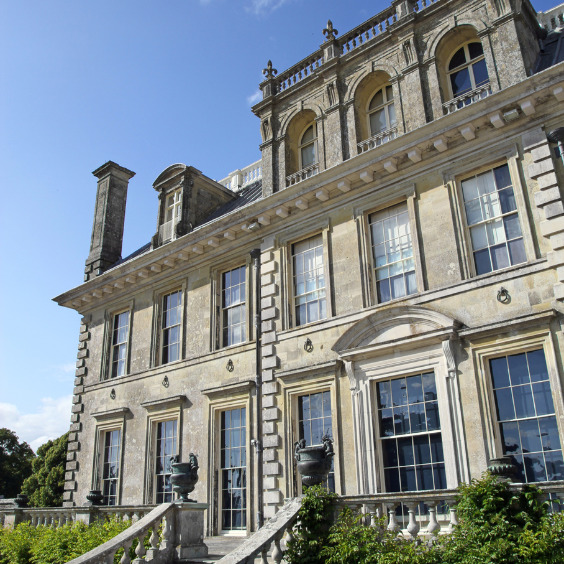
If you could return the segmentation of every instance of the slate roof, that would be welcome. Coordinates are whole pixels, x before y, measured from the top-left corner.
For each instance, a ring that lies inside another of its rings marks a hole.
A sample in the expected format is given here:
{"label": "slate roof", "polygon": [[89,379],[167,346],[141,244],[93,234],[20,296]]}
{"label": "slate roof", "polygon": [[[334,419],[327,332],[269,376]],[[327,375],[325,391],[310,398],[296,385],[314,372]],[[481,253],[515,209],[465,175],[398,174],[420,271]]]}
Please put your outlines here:
{"label": "slate roof", "polygon": [[[219,208],[204,220],[196,229],[204,225],[206,225],[228,214],[245,207],[262,198],[262,179],[260,179],[243,188],[237,193],[237,197]],[[119,260],[106,271],[114,268],[145,254],[151,250],[151,243],[149,242],[133,252],[129,255]]]}
{"label": "slate roof", "polygon": [[542,47],[537,62],[535,73],[537,73],[557,64],[564,61],[564,28],[560,27],[549,32],[547,36],[542,42]]}

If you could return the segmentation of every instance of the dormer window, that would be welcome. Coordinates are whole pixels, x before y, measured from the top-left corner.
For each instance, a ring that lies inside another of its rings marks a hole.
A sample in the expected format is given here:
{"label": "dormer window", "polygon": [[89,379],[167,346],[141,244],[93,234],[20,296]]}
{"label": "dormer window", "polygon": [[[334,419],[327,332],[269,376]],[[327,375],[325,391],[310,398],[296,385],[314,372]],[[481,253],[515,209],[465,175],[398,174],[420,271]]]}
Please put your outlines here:
{"label": "dormer window", "polygon": [[396,125],[396,115],[393,94],[393,89],[391,85],[386,85],[375,93],[370,102],[368,109],[368,114],[370,134],[372,137],[390,129]]}
{"label": "dormer window", "polygon": [[300,168],[303,169],[309,167],[317,162],[317,135],[315,122],[307,127],[301,137],[299,145],[300,161]]}
{"label": "dormer window", "polygon": [[181,189],[178,189],[166,196],[165,211],[165,220],[161,228],[161,242],[167,242],[176,239],[176,233],[175,226],[180,221],[181,215],[182,193]]}
{"label": "dormer window", "polygon": [[474,90],[489,83],[489,78],[482,45],[479,41],[467,43],[457,50],[450,60],[448,67],[449,82],[453,98],[456,98]]}

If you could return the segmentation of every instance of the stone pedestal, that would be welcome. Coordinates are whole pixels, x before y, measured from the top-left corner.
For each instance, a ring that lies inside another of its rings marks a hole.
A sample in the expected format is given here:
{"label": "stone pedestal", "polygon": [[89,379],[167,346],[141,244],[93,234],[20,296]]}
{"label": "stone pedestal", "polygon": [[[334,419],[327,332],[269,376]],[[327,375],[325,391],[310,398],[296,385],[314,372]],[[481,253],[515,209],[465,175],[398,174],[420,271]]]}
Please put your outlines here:
{"label": "stone pedestal", "polygon": [[5,513],[4,524],[4,528],[13,528],[17,525],[25,520],[23,514],[23,510],[19,508],[14,508],[9,511]]}
{"label": "stone pedestal", "polygon": [[209,506],[203,503],[180,502],[176,501],[176,508],[175,534],[176,544],[175,548],[176,554],[175,560],[180,561],[189,560],[193,558],[200,558],[208,556],[208,548],[204,541],[204,512]]}

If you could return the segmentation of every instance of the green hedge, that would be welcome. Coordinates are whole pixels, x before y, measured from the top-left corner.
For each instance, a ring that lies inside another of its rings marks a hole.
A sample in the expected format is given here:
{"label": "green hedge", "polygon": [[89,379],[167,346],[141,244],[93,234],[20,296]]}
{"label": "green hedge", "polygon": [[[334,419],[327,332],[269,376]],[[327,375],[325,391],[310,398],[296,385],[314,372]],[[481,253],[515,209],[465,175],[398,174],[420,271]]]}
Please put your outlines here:
{"label": "green hedge", "polygon": [[[83,523],[68,524],[58,527],[40,526],[34,527],[27,523],[21,523],[13,529],[6,529],[0,528],[0,564],[63,564],[93,549],[111,539],[131,525],[131,521],[119,521],[115,518],[101,522],[96,522],[88,526]],[[121,548],[116,554],[114,562],[118,564],[123,551]],[[133,558],[134,545],[130,551]]]}
{"label": "green hedge", "polygon": [[519,492],[512,492],[507,484],[486,473],[482,479],[460,487],[457,508],[459,524],[451,535],[442,535],[431,541],[407,540],[388,530],[385,517],[376,522],[376,526],[366,526],[361,523],[362,517],[346,509],[342,511],[334,524],[330,525],[334,496],[318,488],[311,488],[306,494],[285,558],[289,564],[448,564],[564,564],[564,513],[550,513],[548,504],[542,501],[542,491],[527,485]]}

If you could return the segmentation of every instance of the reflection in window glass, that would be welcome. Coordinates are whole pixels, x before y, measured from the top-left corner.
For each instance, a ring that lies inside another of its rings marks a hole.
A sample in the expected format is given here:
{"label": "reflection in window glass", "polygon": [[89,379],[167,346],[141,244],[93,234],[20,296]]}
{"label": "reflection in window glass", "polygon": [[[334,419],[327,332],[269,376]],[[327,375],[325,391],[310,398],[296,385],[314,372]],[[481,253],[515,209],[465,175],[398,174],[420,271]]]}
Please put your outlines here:
{"label": "reflection in window glass", "polygon": [[246,530],[246,408],[239,408],[221,412],[221,439],[221,527],[223,531],[238,530]]}
{"label": "reflection in window glass", "polygon": [[375,269],[378,303],[382,303],[417,292],[411,233],[407,205],[404,203],[372,214],[369,219],[372,241],[372,251]]}
{"label": "reflection in window glass", "polygon": [[469,228],[476,270],[478,275],[501,269],[516,264],[526,262],[525,250],[514,193],[507,163],[501,166],[462,181],[462,187],[467,223]]}
{"label": "reflection in window glass", "polygon": [[326,308],[326,295],[323,259],[323,237],[319,235],[292,245],[292,252],[294,287],[295,321],[296,326],[324,319],[327,315]]}
{"label": "reflection in window glass", "polygon": [[[305,439],[307,446],[320,445],[323,443],[322,439],[325,435],[333,439],[332,428],[331,403],[330,390],[316,393],[304,395],[298,398],[298,409],[299,413],[298,428],[299,439]],[[332,461],[331,469],[326,484],[329,491],[335,491],[334,461]]]}
{"label": "reflection in window glass", "polygon": [[246,271],[245,266],[223,273],[222,278],[222,311],[223,337],[223,346],[228,346],[244,342],[246,338],[246,310],[245,299]]}
{"label": "reflection in window glass", "polygon": [[446,477],[436,385],[434,371],[407,377],[383,381],[377,383],[378,415],[386,491],[392,492],[430,490],[446,488]]}
{"label": "reflection in window glass", "polygon": [[518,469],[515,481],[522,482],[532,482],[558,480],[564,480],[564,462],[544,351],[540,349],[523,353],[506,356],[490,360],[490,369],[495,398],[497,419],[499,423],[504,455],[510,456]]}
{"label": "reflection in window glass", "polygon": [[373,136],[385,131],[396,125],[396,115],[393,97],[393,90],[391,85],[388,85],[378,91],[372,98],[370,102],[368,111],[370,127],[370,135]]}
{"label": "reflection in window glass", "polygon": [[106,432],[104,439],[104,455],[102,477],[103,505],[117,505],[119,472],[120,466],[120,452],[121,432],[119,429]]}
{"label": "reflection in window glass", "polygon": [[173,497],[172,484],[170,479],[172,472],[172,457],[178,455],[177,444],[177,420],[170,420],[157,423],[156,436],[156,465],[155,469],[156,485],[156,503],[158,504],[172,501]]}

